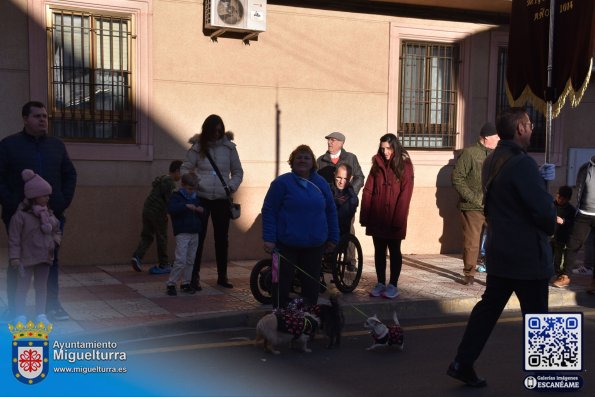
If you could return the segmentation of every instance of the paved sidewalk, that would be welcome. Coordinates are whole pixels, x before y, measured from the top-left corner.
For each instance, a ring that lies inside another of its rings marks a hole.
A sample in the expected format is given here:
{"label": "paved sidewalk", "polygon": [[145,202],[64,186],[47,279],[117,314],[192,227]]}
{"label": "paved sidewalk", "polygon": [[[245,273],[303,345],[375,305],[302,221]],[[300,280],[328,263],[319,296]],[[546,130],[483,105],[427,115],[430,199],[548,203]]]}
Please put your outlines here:
{"label": "paved sidewalk", "polygon": [[[166,275],[152,275],[147,272],[137,273],[128,265],[96,266],[62,266],[61,271],[61,299],[72,320],[55,322],[54,333],[61,335],[103,332],[122,332],[147,333],[162,329],[177,330],[222,328],[253,325],[272,306],[259,304],[250,293],[249,276],[252,268],[257,260],[244,261],[232,261],[229,266],[230,281],[234,284],[234,289],[226,289],[216,285],[216,268],[214,263],[203,264],[201,275],[202,291],[192,295],[181,294],[176,297],[170,297],[165,294]],[[350,294],[344,294],[341,299],[348,323],[357,323],[364,320],[364,315],[378,314],[382,318],[391,318],[393,310],[397,312],[400,318],[431,317],[455,313],[468,313],[480,297],[485,287],[485,274],[477,274],[475,286],[462,285],[462,261],[459,257],[442,255],[406,255],[399,283],[401,295],[393,300],[369,297],[368,293],[376,282],[372,256],[365,258],[362,278],[356,290]],[[572,278],[572,285],[564,289],[550,288],[550,304],[552,308],[591,302],[595,305],[595,297],[586,294],[585,290],[590,283],[592,276],[578,275]],[[0,311],[6,307],[4,290],[0,295]],[[506,309],[518,309],[518,302],[513,298]],[[0,285],[5,286],[5,269],[0,271]],[[33,297],[31,292],[27,302],[33,306]],[[146,263],[145,270],[152,266]]]}

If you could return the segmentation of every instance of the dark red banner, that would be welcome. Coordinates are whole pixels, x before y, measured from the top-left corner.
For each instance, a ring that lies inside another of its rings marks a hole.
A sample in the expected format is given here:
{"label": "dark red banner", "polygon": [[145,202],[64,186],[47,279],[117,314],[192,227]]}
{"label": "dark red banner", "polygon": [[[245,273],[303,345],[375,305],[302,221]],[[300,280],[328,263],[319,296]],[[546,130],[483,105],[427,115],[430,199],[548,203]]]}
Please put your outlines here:
{"label": "dark red banner", "polygon": [[[522,106],[528,101],[545,115],[546,101],[548,54],[548,42],[550,18],[550,0],[513,0],[512,6],[508,48],[508,60],[506,74],[507,95],[511,106]],[[595,0],[555,0],[552,83],[551,97],[553,118],[557,116],[568,98],[572,106],[578,106],[590,79],[593,55],[595,50]]]}

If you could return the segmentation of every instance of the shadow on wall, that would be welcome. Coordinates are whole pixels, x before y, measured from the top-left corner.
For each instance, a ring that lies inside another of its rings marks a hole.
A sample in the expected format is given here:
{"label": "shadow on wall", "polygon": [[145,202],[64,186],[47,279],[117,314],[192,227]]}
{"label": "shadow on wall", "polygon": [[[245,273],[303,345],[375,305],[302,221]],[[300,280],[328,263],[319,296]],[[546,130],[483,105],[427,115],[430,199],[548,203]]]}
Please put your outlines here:
{"label": "shadow on wall", "polygon": [[442,232],[439,239],[440,245],[440,254],[448,254],[461,253],[462,249],[462,241],[461,224],[458,210],[457,209],[458,195],[452,186],[451,181],[451,174],[455,159],[451,159],[447,165],[443,166],[437,174],[436,185],[436,203],[440,218],[442,218]]}
{"label": "shadow on wall", "polygon": [[[78,175],[78,183],[74,199],[66,214],[68,219],[61,259],[64,265],[74,264],[79,265],[127,263],[138,242],[142,225],[142,206],[155,177],[166,173],[170,162],[175,159],[183,159],[190,144],[178,142],[179,135],[150,115],[140,115],[145,111],[139,108],[139,118],[147,116],[152,136],[150,140],[153,145],[154,153],[152,161],[125,161],[102,159],[98,161],[74,160]],[[5,39],[0,45],[0,51],[8,51],[11,69],[18,72],[8,74],[0,72],[0,85],[6,88],[4,98],[13,98],[0,114],[0,124],[11,127],[0,134],[0,139],[21,129],[20,106],[31,99],[48,103],[48,98],[30,98],[31,86],[35,84],[46,84],[43,78],[31,79],[29,68],[23,60],[29,59],[30,48],[26,39],[30,20],[25,6],[18,5],[23,2],[1,1],[0,6],[0,32]],[[230,259],[251,257],[262,252],[260,215],[251,222],[246,216],[254,216],[244,208],[244,214],[240,220],[231,222],[229,235],[230,247]],[[201,121],[211,113],[219,114],[225,120],[227,115],[237,111],[232,100],[225,110],[207,105],[201,108]],[[209,226],[203,256],[205,260],[214,260],[214,245],[212,227]],[[144,259],[148,264],[156,262],[156,245],[152,244]],[[168,228],[168,249],[171,259],[175,244],[170,224]],[[199,131],[194,129],[183,132],[189,138]],[[8,241],[4,229],[0,234],[0,242]],[[46,31],[45,26],[37,25],[36,29]],[[12,79],[20,84],[12,84]]]}

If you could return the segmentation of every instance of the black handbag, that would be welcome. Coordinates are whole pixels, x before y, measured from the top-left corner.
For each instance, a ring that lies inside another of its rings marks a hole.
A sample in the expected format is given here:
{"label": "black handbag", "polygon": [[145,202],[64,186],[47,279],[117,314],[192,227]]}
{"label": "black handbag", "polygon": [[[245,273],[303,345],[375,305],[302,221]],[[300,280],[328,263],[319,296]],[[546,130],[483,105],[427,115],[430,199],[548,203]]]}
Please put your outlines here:
{"label": "black handbag", "polygon": [[230,218],[235,220],[241,216],[241,205],[238,203],[234,203],[232,198],[230,189],[224,180],[218,168],[211,157],[207,150],[206,156],[213,168],[216,174],[220,180],[222,184],[228,198],[230,206]]}

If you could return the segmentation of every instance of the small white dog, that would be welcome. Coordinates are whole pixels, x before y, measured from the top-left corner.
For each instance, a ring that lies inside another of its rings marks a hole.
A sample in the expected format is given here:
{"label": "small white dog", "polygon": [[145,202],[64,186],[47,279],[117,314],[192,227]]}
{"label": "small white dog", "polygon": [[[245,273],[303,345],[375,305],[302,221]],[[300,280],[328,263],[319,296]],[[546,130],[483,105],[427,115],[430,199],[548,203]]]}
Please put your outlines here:
{"label": "small white dog", "polygon": [[263,343],[264,350],[273,354],[280,354],[280,351],[275,348],[281,345],[289,345],[293,347],[294,342],[302,352],[312,352],[307,346],[308,339],[313,338],[319,325],[319,319],[307,313],[301,316],[290,318],[283,313],[271,313],[262,317],[258,322],[256,326],[256,332],[255,345]]}
{"label": "small white dog", "polygon": [[393,312],[393,317],[394,325],[387,326],[379,320],[376,315],[368,318],[364,324],[365,328],[370,329],[370,333],[374,340],[374,343],[365,350],[371,350],[395,345],[399,350],[403,350],[404,344],[404,334],[395,312]]}

